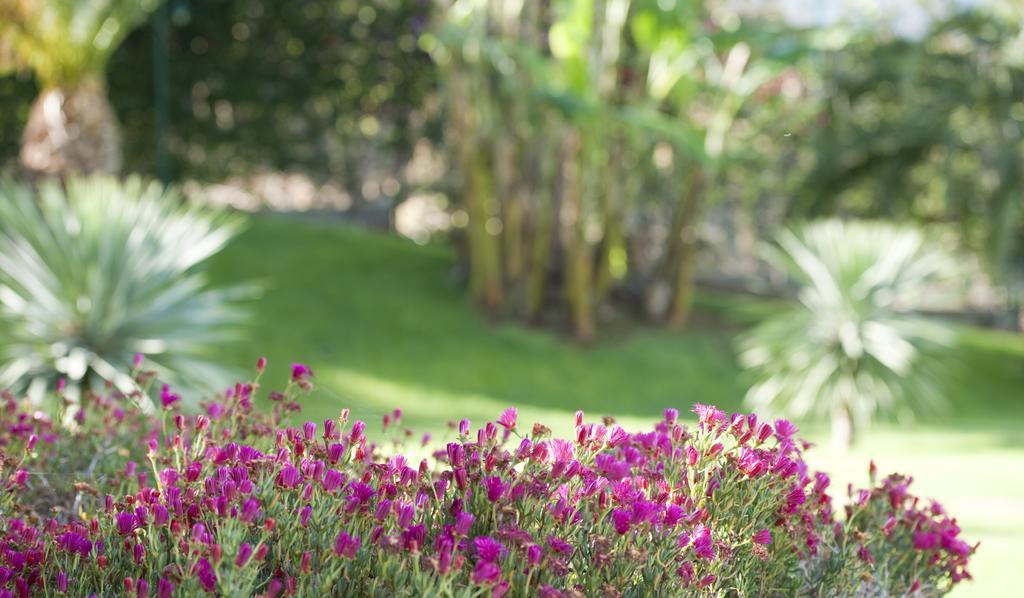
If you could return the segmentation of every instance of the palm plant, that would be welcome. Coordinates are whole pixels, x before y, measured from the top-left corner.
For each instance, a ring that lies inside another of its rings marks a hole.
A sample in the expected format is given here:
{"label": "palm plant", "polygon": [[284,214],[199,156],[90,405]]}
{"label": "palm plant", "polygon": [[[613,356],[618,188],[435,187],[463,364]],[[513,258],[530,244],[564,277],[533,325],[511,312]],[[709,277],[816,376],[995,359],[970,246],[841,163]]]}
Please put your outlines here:
{"label": "palm plant", "polygon": [[853,443],[855,428],[867,424],[875,413],[891,413],[904,418],[918,410],[942,405],[933,349],[949,344],[952,334],[945,325],[914,314],[926,299],[934,300],[951,273],[952,259],[928,244],[920,231],[886,223],[827,220],[814,223],[795,231],[784,231],[767,253],[769,261],[800,284],[799,304],[762,323],[740,339],[740,363],[753,371],[756,381],[747,394],[748,403],[794,416],[831,416],[833,442],[846,447]]}
{"label": "palm plant", "polygon": [[80,390],[106,380],[125,392],[135,389],[130,373],[136,353],[147,356],[146,366],[164,380],[188,388],[210,390],[209,386],[196,384],[208,375],[216,386],[228,382],[226,371],[208,364],[211,349],[232,336],[232,331],[245,315],[233,302],[246,288],[209,289],[199,269],[205,260],[222,249],[240,228],[239,218],[184,204],[176,192],[137,178],[120,181],[104,176],[45,182],[36,187],[0,181],[0,388],[12,387],[35,397],[62,376],[69,384],[69,397],[79,396]]}
{"label": "palm plant", "polygon": [[122,156],[120,132],[116,117],[106,97],[104,73],[108,60],[125,36],[158,5],[158,0],[0,0],[0,46],[0,58],[18,68],[31,69],[39,80],[41,91],[33,106],[24,132],[20,157],[23,167],[30,172],[54,175],[97,172],[116,172],[121,169]]}

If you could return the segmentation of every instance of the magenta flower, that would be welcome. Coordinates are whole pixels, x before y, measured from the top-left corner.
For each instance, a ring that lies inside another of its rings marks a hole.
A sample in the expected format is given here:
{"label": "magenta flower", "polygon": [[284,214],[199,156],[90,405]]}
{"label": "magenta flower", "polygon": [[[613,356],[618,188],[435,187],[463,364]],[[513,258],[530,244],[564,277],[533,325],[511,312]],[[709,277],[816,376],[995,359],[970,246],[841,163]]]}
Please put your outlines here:
{"label": "magenta flower", "polygon": [[475,517],[469,512],[462,511],[457,514],[455,518],[455,523],[454,530],[458,536],[467,536],[475,519]]}
{"label": "magenta flower", "polygon": [[249,543],[242,543],[239,548],[234,562],[236,567],[241,568],[245,567],[253,553],[253,549]]}
{"label": "magenta flower", "polygon": [[693,563],[689,561],[684,561],[676,571],[677,575],[686,583],[689,583],[694,579],[695,571]]}
{"label": "magenta flower", "polygon": [[366,424],[362,420],[358,420],[353,423],[353,427],[351,432],[350,441],[352,444],[356,444],[362,439]]}
{"label": "magenta flower", "polygon": [[324,434],[323,436],[325,440],[335,440],[339,438],[337,427],[337,422],[334,418],[329,418],[324,420]]}
{"label": "magenta flower", "polygon": [[490,536],[479,536],[472,541],[478,558],[485,562],[495,562],[501,558],[506,552],[505,546]]}
{"label": "magenta flower", "polygon": [[914,548],[918,550],[934,550],[938,545],[939,541],[939,537],[937,534],[930,532],[915,532],[913,535],[913,539],[912,543]]}
{"label": "magenta flower", "polygon": [[161,405],[166,409],[171,408],[176,403],[180,401],[181,397],[171,391],[169,385],[164,384],[161,389],[160,395]]}
{"label": "magenta flower", "polygon": [[509,430],[516,430],[518,413],[516,407],[511,407],[504,410],[498,418],[497,423]]}
{"label": "magenta flower", "polygon": [[616,426],[612,428],[607,441],[607,445],[611,448],[614,448],[623,444],[629,440],[629,435],[621,426]]}
{"label": "magenta flower", "polygon": [[492,584],[500,578],[501,572],[500,568],[492,562],[481,560],[476,566],[472,574],[471,578],[474,583],[479,585]]}
{"label": "magenta flower", "polygon": [[485,478],[484,483],[486,490],[488,500],[493,503],[499,501],[504,494],[508,486],[500,477],[495,476],[492,476]]}
{"label": "magenta flower", "polygon": [[615,529],[618,534],[622,535],[628,532],[630,528],[630,522],[632,518],[631,514],[627,511],[620,509],[615,509],[612,513],[612,517]]}
{"label": "magenta flower", "polygon": [[307,365],[300,363],[293,363],[291,367],[291,376],[292,380],[298,382],[306,379],[309,377],[313,376],[313,372]]}
{"label": "magenta flower", "polygon": [[694,530],[693,539],[693,550],[696,557],[709,560],[713,559],[715,555],[715,551],[711,534],[711,530],[702,524],[698,524]]}
{"label": "magenta flower", "polygon": [[129,512],[119,512],[115,514],[115,521],[118,532],[122,535],[127,535],[133,532],[137,527],[137,523],[136,514]]}
{"label": "magenta flower", "polygon": [[806,495],[800,487],[795,487],[786,494],[786,504],[785,511],[789,513],[793,512],[806,502]]}
{"label": "magenta flower", "polygon": [[295,488],[303,481],[303,477],[297,468],[291,465],[284,465],[279,471],[276,479],[277,484],[285,488]]}
{"label": "magenta flower", "polygon": [[752,539],[755,544],[764,545],[771,545],[772,539],[771,532],[767,529],[763,529],[759,531],[754,533]]}
{"label": "magenta flower", "polygon": [[214,569],[207,559],[201,558],[194,567],[193,571],[200,583],[207,592],[212,592],[216,589],[217,579]]}
{"label": "magenta flower", "polygon": [[157,590],[157,598],[172,598],[175,590],[175,584],[166,578],[161,577],[158,583]]}
{"label": "magenta flower", "polygon": [[322,482],[322,486],[325,491],[329,493],[332,493],[339,488],[344,483],[345,477],[341,472],[333,469],[329,469],[324,474]]}
{"label": "magenta flower", "polygon": [[355,559],[357,553],[361,546],[361,542],[359,538],[350,536],[347,532],[341,530],[335,540],[334,547],[334,554],[349,559]]}
{"label": "magenta flower", "polygon": [[531,566],[535,566],[539,564],[543,558],[543,549],[539,545],[531,544],[527,549],[527,561]]}
{"label": "magenta flower", "polygon": [[548,544],[554,552],[560,553],[570,557],[573,554],[574,550],[573,546],[567,542],[553,535],[548,537]]}
{"label": "magenta flower", "polygon": [[68,578],[67,574],[63,571],[59,571],[56,576],[55,583],[55,589],[59,592],[66,593],[68,589]]}
{"label": "magenta flower", "polygon": [[668,408],[664,410],[664,416],[666,424],[670,426],[675,425],[678,419],[679,413],[677,409],[672,408]]}

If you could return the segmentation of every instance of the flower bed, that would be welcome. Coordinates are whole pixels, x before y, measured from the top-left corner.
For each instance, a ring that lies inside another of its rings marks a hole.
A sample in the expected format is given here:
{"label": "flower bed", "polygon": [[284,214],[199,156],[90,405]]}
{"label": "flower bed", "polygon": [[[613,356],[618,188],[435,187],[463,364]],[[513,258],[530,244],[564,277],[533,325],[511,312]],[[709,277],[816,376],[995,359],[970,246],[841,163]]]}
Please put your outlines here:
{"label": "flower bed", "polygon": [[[531,596],[736,594],[753,595],[940,594],[969,576],[965,566],[976,548],[961,540],[956,522],[937,504],[909,494],[910,478],[893,474],[860,491],[848,490],[848,505],[836,516],[827,474],[808,471],[794,425],[696,405],[697,425],[688,430],[671,408],[651,430],[629,433],[609,419],[597,424],[577,413],[574,439],[556,438],[540,423],[525,429],[513,408],[475,430],[467,419],[453,426],[451,442],[419,463],[385,451],[368,437],[364,421],[349,422],[347,409],[336,419],[289,428],[285,417],[299,410],[298,397],[312,386],[310,369],[297,364],[285,391],[270,393],[273,409],[253,410],[260,377],[203,406],[203,415],[179,414],[177,394],[163,391],[164,412],[151,418],[130,407],[135,396],[92,397],[75,430],[59,430],[47,417],[19,410],[13,396],[4,397],[2,448],[6,483],[0,499],[0,596],[46,593],[155,596],[228,595],[452,595]],[[384,437],[404,443],[399,409],[384,418]],[[55,476],[70,469],[81,475]]]}

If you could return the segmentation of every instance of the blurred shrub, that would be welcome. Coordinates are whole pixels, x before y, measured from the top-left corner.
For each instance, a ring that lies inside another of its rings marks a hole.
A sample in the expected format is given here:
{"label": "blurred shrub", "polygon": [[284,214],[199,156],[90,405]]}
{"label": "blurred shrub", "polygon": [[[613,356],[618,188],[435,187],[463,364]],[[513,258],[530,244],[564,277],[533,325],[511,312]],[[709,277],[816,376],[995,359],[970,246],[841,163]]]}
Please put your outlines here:
{"label": "blurred shrub", "polygon": [[855,426],[867,424],[876,412],[893,412],[902,416],[941,403],[941,391],[935,381],[936,371],[925,349],[948,344],[952,333],[942,324],[913,315],[911,311],[934,297],[936,283],[946,279],[953,265],[946,255],[929,246],[919,230],[881,223],[826,220],[779,234],[778,245],[767,252],[770,262],[800,284],[799,304],[756,327],[741,339],[741,363],[754,371],[756,382],[746,397],[751,404],[800,417],[815,415],[832,418],[834,440],[841,445],[851,444]]}
{"label": "blurred shrub", "polygon": [[136,388],[129,375],[137,353],[152,356],[151,364],[161,378],[181,383],[219,386],[228,381],[224,373],[203,359],[217,342],[228,339],[231,325],[241,321],[243,314],[232,301],[243,289],[210,290],[198,268],[229,241],[242,224],[235,218],[184,205],[176,192],[134,177],[123,182],[108,177],[69,180],[64,187],[52,181],[37,188],[10,182],[0,184],[0,384],[37,395],[59,377],[68,380],[71,395],[104,379],[126,393]]}

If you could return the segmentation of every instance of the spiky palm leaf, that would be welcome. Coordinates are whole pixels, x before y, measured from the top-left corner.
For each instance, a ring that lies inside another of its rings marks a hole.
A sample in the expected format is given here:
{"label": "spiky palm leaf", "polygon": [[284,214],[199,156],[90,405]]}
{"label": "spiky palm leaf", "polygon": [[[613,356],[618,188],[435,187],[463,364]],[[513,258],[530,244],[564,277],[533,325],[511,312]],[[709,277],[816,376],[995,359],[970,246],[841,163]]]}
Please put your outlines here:
{"label": "spiky palm leaf", "polygon": [[240,228],[239,218],[183,204],[178,193],[135,177],[122,182],[108,176],[68,180],[65,186],[51,181],[34,188],[10,182],[0,182],[0,386],[31,390],[33,395],[60,376],[75,385],[106,379],[127,392],[133,384],[128,374],[135,352],[147,355],[147,365],[159,372],[162,378],[186,387],[227,382],[225,372],[208,361],[212,347],[227,339],[244,314],[233,301],[244,288],[212,290],[199,270],[205,260],[222,249]]}
{"label": "spiky palm leaf", "polygon": [[800,284],[799,304],[758,326],[740,339],[740,362],[754,373],[756,381],[747,394],[748,403],[797,417],[812,416],[833,417],[833,434],[850,436],[836,440],[847,445],[852,440],[853,426],[867,424],[876,413],[892,413],[902,417],[941,405],[941,395],[929,349],[950,344],[952,332],[941,323],[915,315],[914,310],[943,289],[941,282],[950,280],[953,262],[946,254],[929,245],[921,231],[884,223],[829,220],[808,225],[796,231],[785,230],[766,254],[770,262]]}

